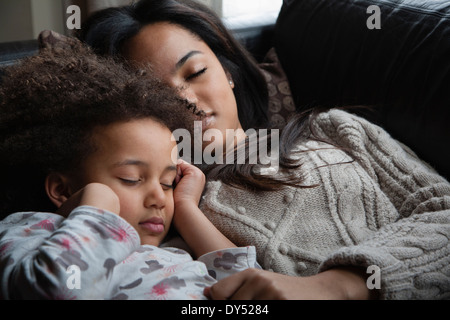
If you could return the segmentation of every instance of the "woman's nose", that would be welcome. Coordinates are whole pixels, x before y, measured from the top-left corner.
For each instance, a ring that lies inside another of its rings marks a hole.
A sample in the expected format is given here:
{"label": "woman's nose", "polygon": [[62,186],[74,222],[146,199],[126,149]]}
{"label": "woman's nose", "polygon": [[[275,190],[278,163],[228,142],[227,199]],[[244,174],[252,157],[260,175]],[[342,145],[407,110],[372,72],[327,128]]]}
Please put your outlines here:
{"label": "woman's nose", "polygon": [[164,191],[161,185],[158,182],[157,186],[156,184],[150,187],[145,195],[144,204],[145,207],[148,208],[155,207],[153,208],[159,209],[163,208],[165,205],[166,196]]}
{"label": "woman's nose", "polygon": [[180,96],[188,101],[189,103],[194,104],[198,104],[198,98],[195,91],[192,87],[188,86],[190,87],[184,87],[179,89]]}

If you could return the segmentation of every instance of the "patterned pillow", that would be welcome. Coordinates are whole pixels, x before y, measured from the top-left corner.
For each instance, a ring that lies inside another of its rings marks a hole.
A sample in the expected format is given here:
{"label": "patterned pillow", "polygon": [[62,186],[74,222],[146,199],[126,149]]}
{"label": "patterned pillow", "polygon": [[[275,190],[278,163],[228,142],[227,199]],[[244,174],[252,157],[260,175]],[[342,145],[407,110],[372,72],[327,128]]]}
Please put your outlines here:
{"label": "patterned pillow", "polygon": [[259,65],[266,79],[269,93],[269,100],[268,117],[271,125],[277,128],[281,128],[285,126],[289,118],[296,110],[290,87],[285,73],[280,63],[275,49],[271,48],[267,54],[263,62]]}

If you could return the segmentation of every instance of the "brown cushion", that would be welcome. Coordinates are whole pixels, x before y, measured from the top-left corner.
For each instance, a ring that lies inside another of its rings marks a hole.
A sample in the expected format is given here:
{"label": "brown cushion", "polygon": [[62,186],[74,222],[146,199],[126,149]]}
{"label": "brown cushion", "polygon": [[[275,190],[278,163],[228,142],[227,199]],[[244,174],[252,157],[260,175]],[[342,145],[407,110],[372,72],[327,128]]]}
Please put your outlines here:
{"label": "brown cushion", "polygon": [[270,124],[275,127],[282,128],[287,122],[289,118],[296,110],[290,87],[285,73],[280,63],[275,48],[270,49],[262,63],[259,65],[266,79],[269,93],[269,101],[268,116]]}

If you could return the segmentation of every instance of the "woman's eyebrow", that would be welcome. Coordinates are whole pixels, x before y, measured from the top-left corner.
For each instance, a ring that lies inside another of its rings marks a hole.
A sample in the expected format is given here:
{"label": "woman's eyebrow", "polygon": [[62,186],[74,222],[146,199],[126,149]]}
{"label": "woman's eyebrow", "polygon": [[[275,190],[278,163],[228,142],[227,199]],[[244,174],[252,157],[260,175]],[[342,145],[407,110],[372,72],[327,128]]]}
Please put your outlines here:
{"label": "woman's eyebrow", "polygon": [[195,55],[200,54],[204,54],[200,51],[193,50],[188,53],[183,57],[176,63],[175,68],[177,70],[181,68],[186,62],[188,59]]}

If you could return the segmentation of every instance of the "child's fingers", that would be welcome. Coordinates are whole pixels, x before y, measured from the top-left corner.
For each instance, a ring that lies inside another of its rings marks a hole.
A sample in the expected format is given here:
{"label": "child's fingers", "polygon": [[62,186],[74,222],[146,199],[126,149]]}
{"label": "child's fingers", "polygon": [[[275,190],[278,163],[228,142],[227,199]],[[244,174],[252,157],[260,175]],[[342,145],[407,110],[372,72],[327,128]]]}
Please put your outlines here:
{"label": "child's fingers", "polygon": [[177,163],[178,168],[179,167],[186,168],[191,166],[192,165],[182,159],[179,159]]}
{"label": "child's fingers", "polygon": [[177,165],[177,176],[178,176],[182,177],[187,175],[198,176],[200,177],[204,175],[202,171],[198,168],[192,165],[181,159],[179,159]]}
{"label": "child's fingers", "polygon": [[195,195],[195,198],[200,197],[206,182],[206,178],[203,172],[198,168],[182,160],[179,160],[177,166],[177,175],[175,181],[175,186],[177,191],[190,194]]}
{"label": "child's fingers", "polygon": [[188,163],[181,159],[179,159],[177,163],[177,175],[175,181],[176,186],[179,182],[180,182],[184,175],[186,175],[186,168],[188,164]]}
{"label": "child's fingers", "polygon": [[180,181],[182,177],[183,176],[181,167],[179,166],[181,165],[180,161],[178,161],[177,168],[177,175],[175,181],[176,186]]}

